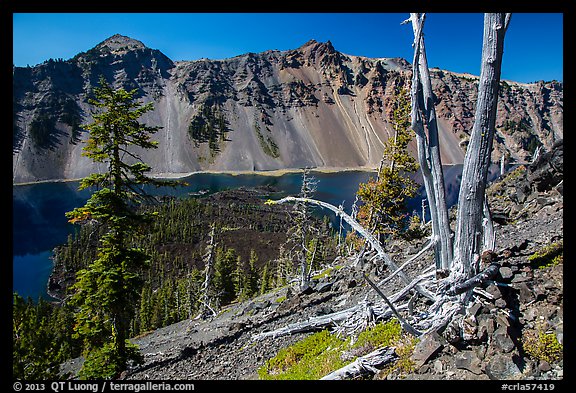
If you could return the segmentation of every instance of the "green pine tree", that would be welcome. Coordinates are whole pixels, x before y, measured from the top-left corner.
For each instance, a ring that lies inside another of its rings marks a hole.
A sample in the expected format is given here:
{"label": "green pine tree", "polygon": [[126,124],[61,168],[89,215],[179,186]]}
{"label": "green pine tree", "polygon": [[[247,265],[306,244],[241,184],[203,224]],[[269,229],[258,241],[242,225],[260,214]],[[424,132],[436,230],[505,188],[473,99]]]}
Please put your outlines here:
{"label": "green pine tree", "polygon": [[248,265],[247,278],[245,286],[246,294],[248,298],[255,296],[258,292],[258,268],[257,270],[258,257],[254,249],[251,250],[250,259]]}
{"label": "green pine tree", "polygon": [[269,262],[267,262],[262,269],[262,275],[261,273],[259,292],[260,294],[264,294],[270,290],[274,287],[274,277],[271,271]]}
{"label": "green pine tree", "polygon": [[[83,207],[79,207],[66,214],[71,223],[95,222],[105,228],[105,233],[100,239],[97,255],[88,267],[77,272],[77,281],[73,286],[74,294],[70,302],[77,308],[75,332],[84,342],[87,357],[79,376],[86,378],[113,378],[126,369],[128,361],[141,359],[136,348],[128,342],[131,319],[134,313],[141,287],[138,271],[147,266],[150,258],[142,249],[131,246],[130,237],[135,236],[143,225],[150,222],[155,213],[138,213],[136,208],[148,196],[141,191],[141,186],[147,184],[162,185],[169,184],[151,179],[146,174],[151,168],[141,160],[131,147],[146,149],[157,148],[157,143],[150,138],[161,128],[143,125],[138,121],[142,115],[153,108],[152,103],[143,105],[135,101],[136,90],[128,91],[122,89],[114,90],[101,76],[100,87],[93,88],[95,97],[88,101],[100,111],[92,114],[94,122],[83,127],[90,132],[83,154],[97,163],[107,164],[107,171],[90,175],[80,182],[80,190],[93,187],[97,189]],[[125,158],[131,158],[132,164],[126,163]]]}
{"label": "green pine tree", "polygon": [[419,169],[415,158],[408,151],[408,145],[412,138],[412,133],[410,129],[410,102],[406,88],[397,88],[395,92],[393,107],[390,119],[395,132],[393,137],[386,141],[382,160],[376,180],[372,178],[366,183],[360,183],[357,194],[363,203],[360,207],[357,215],[359,222],[380,236],[400,235],[406,231],[409,223],[409,217],[406,204],[408,199],[415,196],[418,188],[417,183],[408,176]]}
{"label": "green pine tree", "polygon": [[237,267],[239,263],[239,258],[233,248],[225,250],[219,247],[216,252],[215,271],[214,278],[216,290],[218,294],[219,304],[222,306],[229,304],[236,298],[237,280]]}
{"label": "green pine tree", "polygon": [[59,379],[60,364],[71,357],[80,355],[80,342],[72,338],[73,315],[70,309],[64,306],[56,306],[40,298],[36,304],[29,298],[25,300],[14,292],[13,297],[13,327],[12,332],[13,344],[12,348],[13,354],[13,377],[17,379],[28,380]]}

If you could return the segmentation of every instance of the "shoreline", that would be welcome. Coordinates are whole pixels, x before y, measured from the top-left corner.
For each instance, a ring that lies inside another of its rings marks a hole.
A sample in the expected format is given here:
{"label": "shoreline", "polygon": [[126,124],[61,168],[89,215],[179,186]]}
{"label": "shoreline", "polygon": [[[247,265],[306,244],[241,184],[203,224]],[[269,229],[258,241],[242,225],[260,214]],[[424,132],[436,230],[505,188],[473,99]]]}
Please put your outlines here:
{"label": "shoreline", "polygon": [[[156,179],[182,179],[199,174],[220,174],[236,176],[248,175],[271,176],[279,177],[288,174],[303,172],[304,168],[282,168],[284,169],[264,170],[255,171],[253,170],[203,170],[188,172],[161,172],[150,174],[149,177]],[[366,167],[316,167],[310,169],[311,172],[324,173],[356,172],[354,171],[365,172],[376,172],[378,168]],[[75,178],[73,179],[54,179],[31,181],[27,182],[13,183],[13,186],[22,186],[49,183],[58,183],[77,182],[84,178]]]}

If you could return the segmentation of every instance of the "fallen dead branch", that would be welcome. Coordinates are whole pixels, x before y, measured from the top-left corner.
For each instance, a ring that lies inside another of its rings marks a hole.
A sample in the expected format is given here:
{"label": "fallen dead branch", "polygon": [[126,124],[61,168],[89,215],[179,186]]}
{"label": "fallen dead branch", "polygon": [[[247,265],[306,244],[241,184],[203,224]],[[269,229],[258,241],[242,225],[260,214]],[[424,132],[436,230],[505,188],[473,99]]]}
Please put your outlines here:
{"label": "fallen dead branch", "polygon": [[[287,202],[302,202],[317,205],[332,211],[338,216],[339,216],[347,223],[368,242],[377,253],[379,258],[384,261],[387,266],[407,284],[411,284],[411,280],[406,275],[392,260],[387,254],[378,240],[368,231],[359,224],[356,220],[346,213],[340,208],[328,203],[310,198],[290,197],[286,197],[279,200],[268,200],[266,204],[281,204]],[[420,294],[429,299],[434,301],[436,298],[431,292],[418,285],[415,288]]]}
{"label": "fallen dead branch", "polygon": [[353,379],[369,373],[376,373],[381,368],[387,364],[397,360],[398,356],[396,355],[394,347],[382,347],[364,356],[358,358],[351,363],[321,378],[321,380],[334,380]]}

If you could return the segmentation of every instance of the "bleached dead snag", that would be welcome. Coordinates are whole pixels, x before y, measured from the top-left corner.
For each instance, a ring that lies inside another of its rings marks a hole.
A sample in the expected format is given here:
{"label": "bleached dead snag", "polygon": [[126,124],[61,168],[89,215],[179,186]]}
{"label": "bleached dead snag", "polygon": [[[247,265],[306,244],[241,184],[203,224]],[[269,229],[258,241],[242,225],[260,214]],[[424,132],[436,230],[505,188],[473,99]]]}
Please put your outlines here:
{"label": "bleached dead snag", "polygon": [[[317,205],[332,211],[342,218],[347,223],[357,232],[369,242],[372,247],[378,254],[378,255],[393,272],[398,270],[398,267],[387,254],[382,247],[379,241],[367,230],[363,227],[353,218],[342,210],[328,203],[314,199],[306,198],[292,197],[288,196],[279,200],[270,200],[266,201],[266,204],[281,204],[287,202],[303,202]],[[424,288],[418,286],[414,288],[424,296],[432,300],[435,300],[435,296]],[[410,284],[411,280],[401,271],[397,274],[405,283]]]}
{"label": "bleached dead snag", "polygon": [[[435,240],[435,253],[438,273],[443,273],[449,271],[452,258],[452,234],[450,228],[445,195],[443,172],[441,163],[436,115],[434,105],[434,101],[424,42],[423,33],[425,14],[411,13],[409,19],[412,23],[414,35],[414,56],[412,74],[411,99],[412,104],[411,119],[411,126],[416,135],[419,164],[422,170],[423,180],[427,195],[432,225],[432,233]],[[424,132],[428,129],[428,135]]]}
{"label": "bleached dead snag", "polygon": [[475,274],[474,256],[481,254],[482,240],[482,222],[488,170],[491,163],[491,155],[494,138],[499,86],[505,34],[509,23],[511,14],[497,13],[487,13],[484,17],[484,29],[481,71],[478,92],[478,97],[473,128],[471,132],[463,166],[462,179],[459,193],[454,248],[454,258],[451,273],[455,282]]}
{"label": "bleached dead snag", "polygon": [[[367,318],[373,321],[381,320],[385,320],[394,315],[392,311],[387,304],[364,302],[350,308],[333,313],[310,318],[306,321],[294,323],[275,330],[257,334],[252,337],[253,340],[259,340],[269,337],[275,338],[287,335],[317,330],[328,327],[335,327],[334,332],[339,336],[348,336],[367,327]],[[418,283],[423,279],[424,275],[414,280],[407,286],[395,294],[390,298],[390,302],[395,303],[401,299]],[[407,304],[395,306],[396,311],[402,311],[407,309]]]}
{"label": "bleached dead snag", "polygon": [[398,357],[395,352],[395,347],[382,347],[364,356],[358,358],[351,363],[321,378],[321,380],[336,380],[353,379],[368,374],[373,374],[386,365],[398,359]]}
{"label": "bleached dead snag", "polygon": [[274,338],[318,329],[333,325],[346,319],[356,311],[361,308],[361,304],[339,312],[311,318],[309,320],[292,324],[276,330],[257,334],[251,337],[254,340],[260,340],[268,337],[272,337]]}
{"label": "bleached dead snag", "polygon": [[210,295],[214,273],[214,250],[216,245],[215,242],[215,225],[212,224],[209,241],[205,255],[205,278],[201,288],[202,298],[199,300],[201,304],[200,312],[195,319],[202,318],[208,310],[214,316],[217,314],[214,309],[210,306]]}

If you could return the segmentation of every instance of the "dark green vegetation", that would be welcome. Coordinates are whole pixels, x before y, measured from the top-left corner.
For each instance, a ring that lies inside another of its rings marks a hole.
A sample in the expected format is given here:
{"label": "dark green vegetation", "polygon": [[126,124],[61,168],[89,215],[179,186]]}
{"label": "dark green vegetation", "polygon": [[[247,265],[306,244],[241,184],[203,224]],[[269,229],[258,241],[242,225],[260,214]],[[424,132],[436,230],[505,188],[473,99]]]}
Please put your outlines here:
{"label": "dark green vegetation", "polygon": [[[94,257],[86,262],[86,266],[76,271],[75,283],[71,286],[72,292],[69,302],[75,310],[74,317],[75,321],[73,338],[81,338],[86,359],[80,373],[80,378],[114,378],[126,369],[128,362],[142,360],[137,348],[128,341],[131,321],[142,285],[142,279],[138,273],[148,265],[150,256],[132,242],[150,222],[157,213],[153,211],[138,211],[136,207],[147,198],[139,187],[146,184],[163,185],[168,183],[154,180],[145,175],[152,169],[128,148],[134,146],[145,149],[157,148],[157,144],[150,137],[160,129],[139,123],[138,118],[154,108],[151,103],[143,105],[135,101],[136,90],[128,91],[121,89],[115,90],[101,77],[99,87],[94,88],[94,98],[88,102],[100,111],[93,114],[94,122],[85,126],[90,133],[83,154],[95,162],[107,164],[107,172],[95,173],[81,180],[79,189],[96,188],[84,206],[77,208],[66,214],[70,222],[98,226],[99,234]],[[135,163],[128,164],[126,156]]]}
{"label": "dark green vegetation", "polygon": [[413,134],[410,128],[410,102],[407,91],[403,88],[397,88],[395,92],[394,103],[389,117],[396,133],[386,141],[380,168],[376,179],[371,178],[368,182],[359,185],[358,196],[363,203],[358,212],[358,219],[361,224],[381,236],[399,235],[405,233],[409,226],[409,217],[406,206],[408,199],[416,195],[418,188],[418,184],[410,178],[409,174],[418,171],[418,164],[413,156],[408,151],[408,145],[413,138]]}
{"label": "dark green vegetation", "polygon": [[[288,347],[281,349],[276,356],[267,360],[263,366],[258,369],[260,379],[299,380],[316,380],[352,362],[358,357],[366,354],[378,348],[386,346],[406,346],[400,341],[405,340],[402,336],[402,329],[396,318],[384,323],[380,323],[360,333],[353,342],[352,337],[342,339],[326,330],[315,333]],[[403,353],[403,365],[407,372],[410,367],[408,358],[413,348],[413,343],[407,353]]]}
{"label": "dark green vegetation", "polygon": [[277,158],[280,156],[279,149],[277,145],[271,135],[271,131],[268,126],[265,133],[262,132],[258,123],[254,123],[254,129],[261,147],[264,153],[269,156],[273,158]]}
{"label": "dark green vegetation", "polygon": [[81,352],[81,341],[73,337],[74,318],[72,309],[68,306],[57,307],[41,299],[36,304],[30,299],[26,300],[14,293],[13,310],[13,377],[26,380],[45,379],[58,379],[60,363],[70,358],[79,356]]}
{"label": "dark green vegetation", "polygon": [[[286,240],[286,228],[290,226],[290,206],[263,204],[270,196],[267,191],[238,189],[206,196],[181,198],[165,197],[158,203],[151,206],[140,206],[138,212],[153,211],[159,212],[153,221],[138,234],[128,238],[127,242],[149,255],[149,266],[137,268],[137,275],[143,284],[134,304],[135,313],[130,321],[130,336],[135,336],[199,314],[201,286],[205,276],[203,259],[212,225],[215,224],[216,258],[216,272],[213,282],[222,307],[231,302],[247,299],[284,284],[284,275],[279,270],[279,250]],[[63,360],[80,355],[79,340],[72,337],[73,313],[69,306],[42,303],[43,311],[51,319],[67,317],[72,322],[65,324],[38,324],[12,339],[20,350],[13,358],[15,372],[32,362],[53,361],[54,366]],[[51,281],[50,293],[64,300],[70,293],[70,288],[75,281],[75,272],[86,268],[98,253],[98,240],[105,230],[102,226],[86,223],[73,235],[69,236],[68,242],[55,250],[55,268]],[[334,236],[327,220],[315,219],[317,227],[322,228],[315,257],[325,263],[334,260],[338,241]],[[22,378],[44,378],[49,376],[47,367],[42,366],[30,370],[31,374],[14,374]],[[36,345],[33,349],[28,345],[37,337],[51,337],[56,334],[61,340],[50,340],[50,347]],[[296,261],[281,265],[297,275]],[[54,360],[51,355],[59,352],[63,355]],[[30,301],[27,305],[34,312],[35,305]],[[43,329],[50,329],[49,335]],[[28,357],[22,356],[27,350]],[[22,313],[15,308],[14,313]]]}
{"label": "dark green vegetation", "polygon": [[[53,94],[47,96],[41,105],[37,108],[37,113],[29,124],[29,134],[35,147],[43,149],[54,148],[58,134],[64,133],[57,128],[58,123],[69,126],[70,128],[70,136],[69,143],[78,143],[81,130],[81,112],[77,103],[71,98],[63,94]],[[17,127],[14,123],[14,137],[16,138]],[[16,121],[16,116],[14,116],[14,122]]]}
{"label": "dark green vegetation", "polygon": [[[149,267],[140,269],[139,274],[145,283],[141,291],[140,310],[131,323],[132,334],[137,335],[196,315],[200,305],[198,301],[201,283],[204,279],[204,264],[203,260],[212,224],[215,225],[216,258],[214,283],[217,289],[219,303],[223,306],[237,299],[249,298],[282,283],[277,270],[279,249],[286,239],[286,228],[290,219],[287,207],[264,205],[264,195],[260,196],[257,191],[237,190],[223,192],[202,198],[169,198],[152,208],[159,213],[151,226],[143,231],[141,235],[129,240],[151,257]],[[75,236],[70,236],[67,244],[57,248],[54,281],[59,283],[52,289],[58,297],[64,297],[68,286],[73,279],[72,272],[82,269],[95,256],[99,229],[85,224]],[[335,255],[336,239],[332,237],[328,222],[317,220],[317,226],[323,228],[318,254],[325,262]],[[143,211],[153,207],[142,207]]]}
{"label": "dark green vegetation", "polygon": [[535,133],[533,128],[530,124],[529,120],[524,119],[516,120],[509,119],[504,121],[501,127],[508,135],[518,134],[522,135],[522,147],[527,150],[530,154],[534,154],[535,150],[540,146],[542,146],[542,143]]}
{"label": "dark green vegetation", "polygon": [[214,155],[220,151],[220,145],[226,140],[226,136],[229,131],[225,117],[219,105],[215,103],[211,104],[208,102],[203,103],[197,115],[194,116],[188,128],[189,135],[194,142],[196,147],[199,147],[201,143],[208,143],[208,146],[212,155]]}
{"label": "dark green vegetation", "polygon": [[559,242],[553,243],[544,247],[540,250],[531,255],[528,259],[533,267],[536,267],[541,269],[563,263],[563,242],[561,241]]}
{"label": "dark green vegetation", "polygon": [[555,333],[553,332],[547,332],[541,327],[526,332],[522,339],[523,349],[528,355],[534,359],[541,360],[551,363],[562,359],[563,355],[563,345],[559,343]]}

